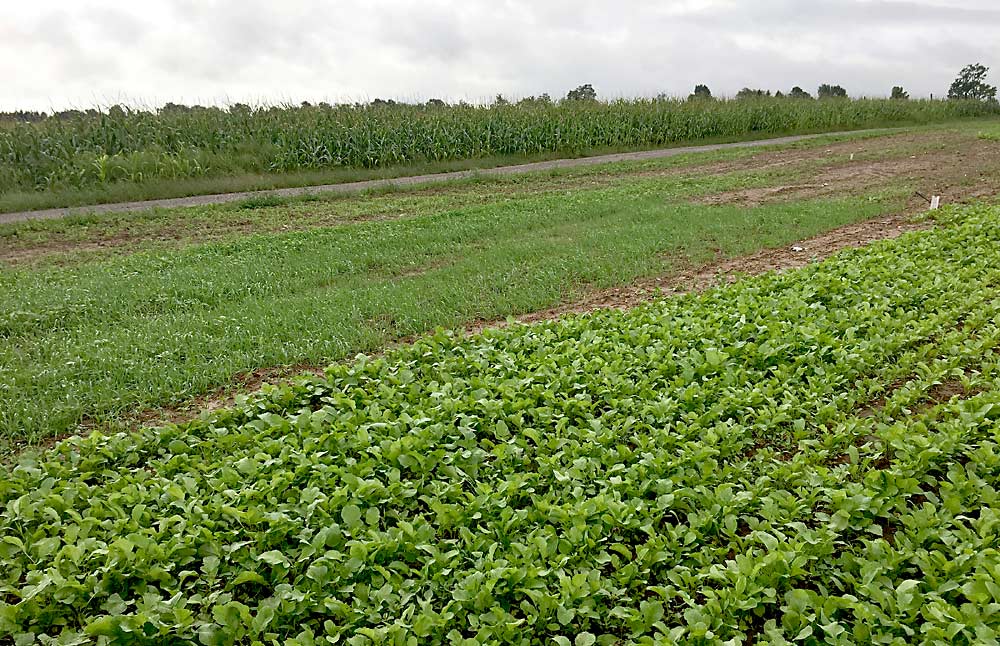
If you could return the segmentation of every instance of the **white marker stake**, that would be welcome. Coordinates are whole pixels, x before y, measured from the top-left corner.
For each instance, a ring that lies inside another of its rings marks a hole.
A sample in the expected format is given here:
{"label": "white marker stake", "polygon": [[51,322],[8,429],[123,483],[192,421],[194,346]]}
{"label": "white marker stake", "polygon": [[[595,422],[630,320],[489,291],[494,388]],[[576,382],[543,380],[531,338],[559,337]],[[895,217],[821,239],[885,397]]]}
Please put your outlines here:
{"label": "white marker stake", "polygon": [[931,200],[930,209],[931,210],[935,210],[939,208],[940,204],[940,196],[932,196]]}

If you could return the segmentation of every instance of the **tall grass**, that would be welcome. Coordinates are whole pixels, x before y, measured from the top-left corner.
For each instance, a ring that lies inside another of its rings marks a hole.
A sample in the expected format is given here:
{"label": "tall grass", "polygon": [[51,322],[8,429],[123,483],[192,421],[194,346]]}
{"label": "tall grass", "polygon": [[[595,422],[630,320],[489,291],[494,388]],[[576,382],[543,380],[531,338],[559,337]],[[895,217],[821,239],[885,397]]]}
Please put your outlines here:
{"label": "tall grass", "polygon": [[743,137],[751,134],[833,130],[897,124],[919,124],[998,113],[997,105],[973,102],[868,100],[810,101],[783,99],[759,99],[735,101],[622,100],[609,103],[564,102],[552,105],[454,106],[325,106],[174,110],[157,113],[117,109],[101,114],[0,127],[0,192],[94,187],[114,183],[247,173],[270,173],[342,167],[377,168],[422,161],[436,162],[496,155],[573,154],[600,148],[647,147],[711,138]]}

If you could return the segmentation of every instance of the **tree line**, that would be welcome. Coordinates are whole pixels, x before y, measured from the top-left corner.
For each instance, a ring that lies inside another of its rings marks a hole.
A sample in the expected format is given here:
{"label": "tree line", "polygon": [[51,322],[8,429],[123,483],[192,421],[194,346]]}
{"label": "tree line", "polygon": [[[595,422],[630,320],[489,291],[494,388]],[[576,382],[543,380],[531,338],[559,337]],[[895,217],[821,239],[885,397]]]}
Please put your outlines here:
{"label": "tree line", "polygon": [[[965,66],[951,85],[947,95],[948,99],[961,100],[996,101],[997,87],[986,83],[986,77],[990,68],[978,63]],[[100,116],[102,112],[95,109],[80,110],[72,109],[49,114],[41,111],[24,111],[0,112],[0,122],[39,122],[47,119],[66,120]],[[812,100],[814,96],[799,86],[794,86],[788,93],[744,87],[735,95],[737,100],[760,98],[783,98]],[[155,112],[159,114],[173,114],[203,111],[227,111],[234,114],[251,112],[253,108],[247,104],[237,103],[226,108],[182,105],[169,102]],[[599,100],[594,86],[588,82],[569,91],[562,102],[593,102]],[[847,90],[839,85],[824,83],[817,88],[816,100],[848,98]],[[555,102],[548,93],[522,98],[515,105],[550,105]],[[697,84],[687,100],[714,100],[711,90],[706,84]],[[377,98],[367,103],[350,104],[355,108],[403,105],[413,105],[389,99]],[[908,100],[910,94],[901,86],[893,86],[889,97],[896,100]],[[106,113],[113,116],[137,111],[124,106],[117,105],[109,108]],[[441,108],[450,105],[441,99],[433,98],[419,105],[429,108]],[[334,109],[334,105],[324,102],[314,105],[308,102],[301,102],[300,108]],[[491,101],[494,106],[510,105],[511,101],[499,94]],[[271,106],[268,110],[282,110],[288,107]],[[668,95],[662,94],[656,98],[668,99]],[[458,106],[469,106],[463,100]]]}
{"label": "tree line", "polygon": [[[948,99],[963,100],[997,101],[997,87],[986,83],[986,77],[990,69],[981,64],[971,64],[962,69],[951,85],[947,95]],[[756,89],[745,87],[736,94],[737,99],[763,98],[770,97],[781,98],[812,99],[813,95],[796,85],[786,94],[779,91],[772,94],[771,90]],[[839,85],[823,84],[817,88],[816,98],[821,99],[847,98],[848,94],[846,89]],[[699,84],[689,96],[689,100],[706,99],[713,99],[711,91],[707,85]],[[911,98],[902,86],[893,86],[890,95],[890,99],[905,100]]]}

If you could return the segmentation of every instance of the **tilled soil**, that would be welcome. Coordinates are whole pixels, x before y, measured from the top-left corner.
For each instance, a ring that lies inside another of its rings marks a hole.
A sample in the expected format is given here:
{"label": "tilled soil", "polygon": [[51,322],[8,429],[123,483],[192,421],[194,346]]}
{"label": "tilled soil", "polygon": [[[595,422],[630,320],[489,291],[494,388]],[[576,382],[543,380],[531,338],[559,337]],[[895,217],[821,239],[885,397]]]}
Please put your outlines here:
{"label": "tilled soil", "polygon": [[[940,195],[944,204],[968,201],[987,196],[1000,194],[1000,143],[967,135],[945,132],[932,135],[910,134],[840,143],[818,150],[795,150],[784,156],[779,152],[756,155],[748,161],[763,169],[776,164],[804,163],[809,159],[808,152],[816,159],[828,158],[835,161],[803,174],[801,180],[792,184],[734,190],[700,197],[695,203],[714,205],[737,205],[751,207],[773,202],[855,195],[880,189],[890,184],[908,183],[924,195]],[[853,155],[854,159],[843,160],[845,155]]]}

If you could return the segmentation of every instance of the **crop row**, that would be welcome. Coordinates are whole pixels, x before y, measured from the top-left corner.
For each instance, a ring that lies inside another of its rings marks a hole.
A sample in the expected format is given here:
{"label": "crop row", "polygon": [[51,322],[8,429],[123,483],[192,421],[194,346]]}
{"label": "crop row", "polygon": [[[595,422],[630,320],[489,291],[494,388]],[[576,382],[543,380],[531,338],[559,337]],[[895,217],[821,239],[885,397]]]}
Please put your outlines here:
{"label": "crop row", "polygon": [[134,642],[424,644],[876,643],[990,643],[1000,637],[1000,518],[996,487],[1000,472],[1000,363],[994,349],[1000,340],[1000,208],[979,207],[944,214],[939,228],[848,253],[796,272],[759,278],[622,312],[613,311],[460,338],[444,331],[385,357],[331,366],[325,375],[274,387],[190,423],[128,434],[74,439],[18,464],[0,484],[0,632],[26,643]]}
{"label": "crop row", "polygon": [[67,120],[51,120],[0,128],[0,191],[98,186],[114,182],[141,182],[156,178],[179,178],[245,172],[275,172],[342,167],[373,168],[413,162],[458,160],[494,155],[583,152],[591,149],[656,146],[691,140],[796,131],[826,131],[905,123],[925,123],[997,113],[996,105],[976,102],[863,100],[813,101],[763,99],[735,101],[669,101],[565,102],[554,105],[423,107],[419,106],[319,107],[175,111],[156,113],[119,110]]}

